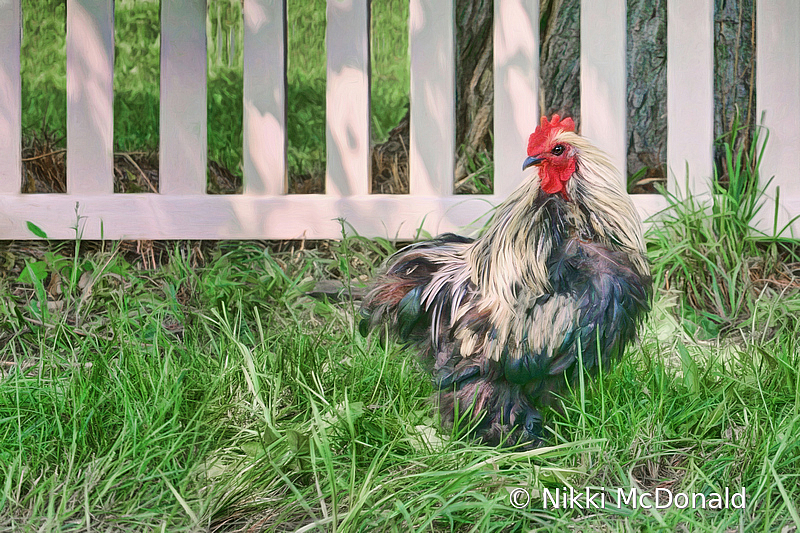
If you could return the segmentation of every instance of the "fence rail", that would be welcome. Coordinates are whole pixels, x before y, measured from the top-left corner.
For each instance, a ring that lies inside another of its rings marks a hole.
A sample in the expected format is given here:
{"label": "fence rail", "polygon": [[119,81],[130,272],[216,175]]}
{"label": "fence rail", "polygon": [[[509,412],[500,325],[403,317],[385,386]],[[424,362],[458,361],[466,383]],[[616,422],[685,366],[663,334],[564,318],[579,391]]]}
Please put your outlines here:
{"label": "fence rail", "polygon": [[[75,239],[77,226],[84,239],[240,239],[339,238],[342,218],[361,235],[411,239],[422,229],[433,234],[479,224],[491,207],[502,201],[524,178],[520,169],[527,137],[538,121],[538,0],[494,0],[495,183],[493,195],[453,195],[455,149],[453,0],[410,0],[411,103],[409,195],[369,195],[369,0],[327,1],[327,167],[325,195],[287,195],[286,130],[286,21],[284,0],[244,0],[244,136],[243,195],[206,195],[206,0],[161,0],[160,149],[159,194],[113,194],[113,0],[67,0],[67,194],[21,194],[20,0],[7,0],[0,5],[0,239],[35,239],[25,222],[35,222],[50,238]],[[705,193],[713,170],[713,0],[668,0],[668,145],[669,189],[680,191],[688,168],[690,190]],[[779,224],[800,213],[800,5],[794,0],[757,0],[757,107],[771,133],[761,175],[775,178],[769,193],[780,187]],[[581,132],[609,153],[625,174],[626,28],[625,0],[583,0],[581,8]],[[635,195],[634,202],[645,218],[667,205],[660,195]],[[763,211],[764,228],[771,227],[772,211]]]}

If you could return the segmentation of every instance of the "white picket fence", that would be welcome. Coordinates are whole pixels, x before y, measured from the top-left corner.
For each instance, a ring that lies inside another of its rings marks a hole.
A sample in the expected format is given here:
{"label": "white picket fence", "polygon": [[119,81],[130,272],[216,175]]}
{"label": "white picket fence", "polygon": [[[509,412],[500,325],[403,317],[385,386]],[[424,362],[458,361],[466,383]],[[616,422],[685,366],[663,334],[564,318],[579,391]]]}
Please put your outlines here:
{"label": "white picket fence", "polygon": [[[495,0],[495,132],[495,182],[493,195],[454,196],[454,58],[453,0],[410,0],[411,102],[409,195],[369,195],[369,0],[327,0],[327,170],[325,195],[287,195],[284,0],[244,0],[244,190],[242,195],[206,195],[206,0],[161,0],[160,189],[158,194],[113,194],[113,0],[67,0],[67,194],[21,194],[20,0],[0,1],[0,239],[34,239],[25,222],[34,222],[52,238],[73,239],[78,215],[83,239],[239,239],[338,238],[342,217],[361,235],[409,239],[421,228],[432,234],[460,229],[478,220],[519,184],[527,137],[538,122],[538,0]],[[671,190],[679,189],[689,169],[691,190],[702,193],[712,173],[713,99],[713,0],[668,0],[668,161]],[[765,112],[770,138],[762,170],[765,177],[775,176],[770,194],[780,185],[780,224],[800,212],[800,3],[796,0],[757,0],[757,108]],[[610,154],[620,168],[625,168],[626,0],[583,0],[581,8],[581,132]],[[645,218],[666,206],[660,195],[635,195],[634,201]],[[763,215],[771,228],[772,210]]]}

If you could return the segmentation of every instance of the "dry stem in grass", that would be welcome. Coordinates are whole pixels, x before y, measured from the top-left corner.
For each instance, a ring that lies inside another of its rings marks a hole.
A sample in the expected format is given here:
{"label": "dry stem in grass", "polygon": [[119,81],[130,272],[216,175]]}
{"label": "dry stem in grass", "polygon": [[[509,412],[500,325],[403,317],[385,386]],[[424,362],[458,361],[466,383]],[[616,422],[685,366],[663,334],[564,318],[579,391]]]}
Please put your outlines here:
{"label": "dry stem in grass", "polygon": [[114,154],[114,193],[158,192],[159,181],[158,174],[158,154],[153,152],[123,152]]}
{"label": "dry stem in grass", "polygon": [[[61,147],[64,138],[56,138],[52,132],[44,131],[26,135],[22,153],[23,171],[21,192],[26,193],[66,193],[66,149]],[[159,154],[154,151],[114,152],[114,193],[157,193],[159,185]],[[208,194],[233,194],[241,192],[242,180],[230,169],[215,161],[209,161],[207,189]]]}
{"label": "dry stem in grass", "polygon": [[53,138],[53,133],[46,132],[26,138],[22,150],[22,156],[23,172],[21,189],[23,193],[66,193],[66,149],[56,147],[63,140]]}
{"label": "dry stem in grass", "polygon": [[[53,133],[37,133],[26,137],[26,143],[23,149],[23,193],[66,193],[66,149],[58,147],[64,140],[55,138]],[[372,192],[376,194],[409,194],[409,115],[407,114],[390,133],[387,141],[372,147],[371,154]],[[154,151],[133,151],[129,152],[114,152],[114,193],[157,193],[159,186],[159,154]],[[208,194],[239,194],[243,188],[241,177],[217,161],[209,161],[207,188]],[[289,194],[314,194],[324,193],[324,174],[293,175],[289,181]],[[471,179],[462,180],[455,189],[459,193],[477,193]]]}
{"label": "dry stem in grass", "polygon": [[409,124],[409,116],[408,112],[398,125],[390,131],[388,140],[372,148],[372,192],[382,194],[408,194],[409,190],[408,170]]}
{"label": "dry stem in grass", "polygon": [[777,290],[800,290],[800,262],[780,262],[772,268],[767,271],[766,261],[762,258],[752,260],[748,266],[749,276],[754,288],[760,292],[764,287],[768,285]]}
{"label": "dry stem in grass", "polygon": [[289,183],[289,194],[319,194],[324,193],[324,174],[304,174],[302,175],[295,175],[290,178]]}

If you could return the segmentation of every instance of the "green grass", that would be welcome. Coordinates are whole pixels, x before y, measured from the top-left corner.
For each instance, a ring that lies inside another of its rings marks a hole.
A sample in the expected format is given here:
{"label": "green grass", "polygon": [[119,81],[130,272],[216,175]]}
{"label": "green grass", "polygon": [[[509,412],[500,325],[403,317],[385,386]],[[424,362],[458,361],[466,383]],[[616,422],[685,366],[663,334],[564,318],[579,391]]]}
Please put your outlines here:
{"label": "green grass", "polygon": [[66,0],[23,0],[20,5],[24,14],[23,19],[22,49],[20,54],[21,68],[22,128],[23,134],[44,129],[55,132],[60,137],[66,137]]}
{"label": "green grass", "polygon": [[[164,265],[151,272],[136,269],[114,245],[91,253],[54,245],[39,260],[20,253],[6,253],[8,275],[0,279],[0,482],[0,528],[15,530],[236,530],[253,525],[258,530],[351,531],[517,531],[612,530],[773,531],[798,523],[800,441],[800,366],[796,315],[800,297],[765,293],[754,304],[755,317],[782,316],[781,321],[753,320],[740,327],[739,337],[701,342],[680,318],[681,302],[675,292],[662,292],[639,343],[613,371],[566,398],[564,415],[549,414],[553,446],[524,453],[473,445],[441,432],[427,400],[433,389],[408,354],[392,343],[385,348],[354,333],[352,304],[319,302],[302,295],[316,278],[360,279],[393,248],[388,242],[351,238],[322,249],[272,252],[257,244],[221,243],[199,267],[189,246],[175,246]],[[658,486],[688,492],[747,491],[746,509],[704,510],[611,508],[611,493],[636,486],[652,492]],[[609,490],[606,510],[543,509],[542,491],[566,486]],[[522,509],[512,507],[508,494],[517,487],[530,491],[532,501]]]}
{"label": "green grass", "polygon": [[742,127],[736,122],[731,132],[718,140],[726,155],[724,163],[727,184],[714,178],[710,197],[680,197],[665,192],[669,206],[651,232],[650,252],[654,263],[654,277],[686,295],[681,312],[701,335],[714,338],[720,331],[729,332],[758,313],[757,304],[760,297],[751,279],[751,269],[756,269],[762,278],[772,278],[788,262],[799,262],[797,240],[787,236],[789,224],[780,228],[775,221],[766,231],[754,229],[760,212],[770,206],[764,193],[771,180],[762,180],[759,174],[760,162],[769,136],[765,130],[757,129],[750,146],[734,149]]}
{"label": "green grass", "polygon": [[[158,149],[159,131],[159,2],[155,0],[115,0],[114,131],[115,149],[119,151],[154,151]],[[288,2],[288,159],[290,175],[322,175],[325,167],[325,0]],[[66,13],[65,0],[22,0],[24,31],[22,45],[22,125],[26,137],[45,130],[63,141],[66,134]],[[241,177],[242,157],[242,70],[243,28],[241,0],[210,0],[208,11],[208,156]],[[408,1],[385,0],[372,5],[372,134],[375,141],[383,141],[407,110],[409,83],[408,30]]]}

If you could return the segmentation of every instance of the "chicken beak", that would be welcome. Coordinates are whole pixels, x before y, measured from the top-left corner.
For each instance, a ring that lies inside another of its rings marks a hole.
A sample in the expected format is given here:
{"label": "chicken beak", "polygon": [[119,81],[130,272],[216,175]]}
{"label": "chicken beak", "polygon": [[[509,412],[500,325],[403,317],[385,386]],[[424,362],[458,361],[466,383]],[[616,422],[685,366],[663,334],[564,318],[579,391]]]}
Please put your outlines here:
{"label": "chicken beak", "polygon": [[529,156],[524,162],[522,168],[523,171],[527,168],[531,166],[538,165],[545,160],[544,159],[544,158],[532,156]]}

